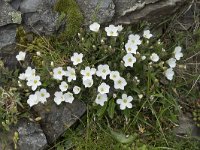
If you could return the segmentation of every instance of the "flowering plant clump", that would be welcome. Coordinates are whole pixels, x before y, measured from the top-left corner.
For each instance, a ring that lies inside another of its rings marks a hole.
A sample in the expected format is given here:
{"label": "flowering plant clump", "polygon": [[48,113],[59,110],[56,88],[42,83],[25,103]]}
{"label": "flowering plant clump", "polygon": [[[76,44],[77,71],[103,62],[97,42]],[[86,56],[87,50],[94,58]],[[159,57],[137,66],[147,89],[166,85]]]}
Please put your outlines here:
{"label": "flowering plant clump", "polygon": [[[27,99],[27,103],[31,107],[40,103],[45,104],[50,97],[58,105],[62,105],[63,102],[72,103],[76,99],[91,102],[95,108],[99,109],[100,114],[105,113],[107,108],[110,117],[113,117],[116,109],[122,110],[125,115],[131,114],[129,112],[134,111],[134,107],[144,107],[147,101],[156,101],[157,106],[165,107],[165,103],[162,99],[167,99],[167,91],[166,87],[174,83],[170,81],[175,79],[175,68],[181,57],[183,57],[182,48],[178,46],[168,50],[165,50],[163,43],[159,42],[157,38],[148,30],[134,34],[131,30],[127,30],[120,25],[110,25],[102,29],[100,25],[96,22],[89,26],[89,30],[85,31],[82,29],[78,36],[78,42],[74,43],[76,46],[70,45],[66,45],[66,51],[62,53],[58,53],[61,59],[60,61],[56,60],[50,53],[52,59],[42,61],[43,68],[46,68],[43,71],[35,65],[34,69],[29,66],[25,68],[25,72],[21,73],[19,76],[20,87],[24,87],[22,85],[30,87],[31,93]],[[34,56],[40,58],[49,56],[50,55],[44,51],[38,52],[38,50]],[[20,52],[16,57],[18,61],[23,62],[26,52]],[[52,87],[57,90],[51,94],[47,91]]]}

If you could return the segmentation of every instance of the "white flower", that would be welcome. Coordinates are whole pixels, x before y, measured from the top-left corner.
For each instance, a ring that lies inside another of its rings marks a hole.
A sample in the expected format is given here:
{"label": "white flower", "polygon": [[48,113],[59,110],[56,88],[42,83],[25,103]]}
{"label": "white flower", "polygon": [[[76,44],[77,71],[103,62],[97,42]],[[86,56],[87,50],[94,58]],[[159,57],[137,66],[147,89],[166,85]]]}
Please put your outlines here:
{"label": "white flower", "polygon": [[95,22],[89,26],[90,30],[94,32],[98,32],[100,27],[100,26],[101,25],[96,22]]}
{"label": "white flower", "polygon": [[49,99],[50,95],[47,91],[46,89],[41,89],[40,91],[36,91],[35,95],[36,93],[38,100],[38,101],[44,104],[47,100],[48,97]]}
{"label": "white flower", "polygon": [[81,74],[83,75],[83,80],[87,80],[87,79],[91,80],[92,79],[92,75],[94,75],[96,71],[96,69],[95,68],[91,68],[88,66],[84,68],[86,69],[85,70],[81,70]]}
{"label": "white flower", "polygon": [[109,25],[109,27],[105,27],[105,31],[107,32],[107,36],[118,36],[118,27],[117,27],[113,25]]}
{"label": "white flower", "polygon": [[76,80],[76,74],[75,69],[71,67],[67,67],[67,70],[65,75],[68,77],[68,82],[71,82],[72,80]]}
{"label": "white flower", "polygon": [[74,53],[72,57],[71,58],[72,63],[73,61],[73,65],[77,65],[81,63],[82,63],[83,54],[82,53],[78,54],[79,53]]}
{"label": "white flower", "polygon": [[139,45],[143,42],[140,40],[140,36],[136,34],[134,35],[135,34],[131,34],[130,36],[129,34],[129,38],[128,42],[132,43],[134,45]]}
{"label": "white flower", "polygon": [[64,99],[65,102],[72,103],[74,99],[73,94],[69,92],[68,92],[63,95]]}
{"label": "white flower", "polygon": [[141,59],[144,60],[146,59],[146,56],[142,56]]}
{"label": "white flower", "polygon": [[28,80],[27,84],[29,87],[30,85],[32,89],[34,92],[37,88],[37,87],[41,85],[40,78],[40,76],[34,76]]}
{"label": "white flower", "polygon": [[54,97],[55,95],[54,100],[54,102],[58,105],[62,104],[60,103],[64,101],[64,97],[62,92],[57,92],[59,91],[55,92]]}
{"label": "white flower", "polygon": [[110,74],[110,79],[114,81],[118,79],[119,77],[120,79],[120,73],[117,71],[111,71]]}
{"label": "white flower", "polygon": [[73,91],[74,94],[79,94],[81,90],[82,89],[78,86],[74,86]]}
{"label": "white flower", "polygon": [[143,33],[143,37],[147,39],[149,39],[153,36],[150,32],[149,30],[145,30]]}
{"label": "white flower", "polygon": [[35,76],[35,71],[36,73],[35,69],[30,68],[32,67],[27,67],[26,71],[25,69],[25,74],[26,80],[28,80],[33,77]]}
{"label": "white flower", "polygon": [[168,80],[172,80],[174,75],[174,72],[172,68],[168,68],[167,71],[166,69],[164,73],[165,75]]}
{"label": "white flower", "polygon": [[118,27],[118,32],[121,32],[123,30],[123,26],[121,25],[116,26]]}
{"label": "white flower", "polygon": [[93,84],[93,79],[85,79],[87,80],[83,80],[83,84],[85,87],[86,88],[90,88]]}
{"label": "white flower", "polygon": [[100,83],[102,84],[98,87],[98,91],[100,94],[104,94],[109,93],[110,86],[103,82],[104,83]]}
{"label": "white flower", "polygon": [[130,103],[133,99],[133,97],[131,96],[127,96],[127,94],[123,94],[122,97],[122,99],[117,99],[117,104],[121,105],[120,106],[120,109],[123,110],[127,109],[125,108],[127,107],[128,108],[132,108],[132,104]]}
{"label": "white flower", "polygon": [[18,78],[21,80],[26,80],[26,76],[25,73],[21,73]]}
{"label": "white flower", "polygon": [[58,68],[54,68],[53,71],[53,78],[58,80],[62,80],[62,78],[65,74],[65,72],[62,67],[56,67]]}
{"label": "white flower", "polygon": [[26,54],[25,52],[20,51],[18,55],[16,55],[16,59],[19,61],[24,61]]}
{"label": "white flower", "polygon": [[29,97],[27,101],[27,102],[29,105],[31,107],[39,103],[38,99],[36,94],[33,94],[29,95]]}
{"label": "white flower", "polygon": [[183,57],[183,53],[182,52],[181,53],[182,49],[180,46],[176,46],[178,47],[175,47],[174,53],[176,60],[180,60],[181,57]]}
{"label": "white flower", "polygon": [[63,80],[59,86],[60,90],[63,92],[67,91],[68,87],[68,84],[64,81]]}
{"label": "white flower", "polygon": [[175,68],[176,64],[176,59],[174,58],[169,58],[171,59],[167,60],[167,63],[171,68]]}
{"label": "white flower", "polygon": [[129,42],[125,44],[125,48],[127,53],[131,53],[136,54],[136,49],[137,51],[138,47],[139,46],[132,44],[132,42]]}
{"label": "white flower", "polygon": [[102,79],[106,79],[106,76],[110,74],[110,70],[108,65],[106,64],[102,65],[99,65],[97,71],[96,70],[96,74],[98,77],[102,77]]}
{"label": "white flower", "polygon": [[150,57],[150,59],[154,62],[155,62],[159,61],[159,57],[156,53],[152,53]]}
{"label": "white flower", "polygon": [[114,81],[114,87],[115,89],[119,89],[124,90],[124,88],[127,84],[126,80],[122,77],[118,78],[118,79]]}
{"label": "white flower", "polygon": [[125,62],[124,66],[126,67],[131,66],[129,67],[133,67],[133,65],[136,61],[136,58],[130,53],[126,54],[123,58],[124,64]]}
{"label": "white flower", "polygon": [[99,93],[96,98],[95,100],[96,104],[98,104],[102,106],[104,106],[104,104],[108,99],[107,94],[101,94]]}

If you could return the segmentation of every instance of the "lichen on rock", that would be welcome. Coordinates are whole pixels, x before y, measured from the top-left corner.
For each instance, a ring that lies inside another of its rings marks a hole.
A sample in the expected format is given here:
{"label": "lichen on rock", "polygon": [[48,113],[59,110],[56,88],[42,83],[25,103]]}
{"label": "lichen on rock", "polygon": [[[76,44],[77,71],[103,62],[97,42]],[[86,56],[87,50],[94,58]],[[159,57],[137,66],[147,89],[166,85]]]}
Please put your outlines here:
{"label": "lichen on rock", "polygon": [[10,15],[13,23],[20,24],[21,24],[22,19],[21,15],[22,14],[18,11],[15,12],[14,10],[13,12],[9,12],[8,15]]}

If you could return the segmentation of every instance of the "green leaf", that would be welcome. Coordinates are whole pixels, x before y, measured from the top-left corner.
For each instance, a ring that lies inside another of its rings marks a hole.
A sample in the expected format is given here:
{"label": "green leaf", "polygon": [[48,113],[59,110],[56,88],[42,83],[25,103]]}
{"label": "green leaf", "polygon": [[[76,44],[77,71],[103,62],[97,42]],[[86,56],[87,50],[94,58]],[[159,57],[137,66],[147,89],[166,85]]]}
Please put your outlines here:
{"label": "green leaf", "polygon": [[102,118],[107,108],[107,102],[106,102],[103,107],[100,108],[97,112],[97,116],[101,118]]}
{"label": "green leaf", "polygon": [[111,119],[113,119],[115,110],[116,103],[115,103],[114,99],[111,99],[109,102],[108,110],[108,114]]}
{"label": "green leaf", "polygon": [[115,139],[119,142],[124,144],[131,143],[136,139],[137,135],[137,134],[126,136],[125,134],[116,132],[112,130],[111,131],[110,130],[111,134],[113,137]]}
{"label": "green leaf", "polygon": [[62,145],[58,145],[56,148],[56,150],[64,150],[64,147]]}

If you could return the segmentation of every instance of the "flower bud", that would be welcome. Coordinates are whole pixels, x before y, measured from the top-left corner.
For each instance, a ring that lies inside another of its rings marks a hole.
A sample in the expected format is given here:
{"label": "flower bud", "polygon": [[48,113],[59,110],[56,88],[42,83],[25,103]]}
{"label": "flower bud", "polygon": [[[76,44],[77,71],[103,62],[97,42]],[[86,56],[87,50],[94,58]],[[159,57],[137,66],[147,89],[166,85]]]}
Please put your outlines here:
{"label": "flower bud", "polygon": [[22,85],[20,81],[18,81],[18,86],[21,87],[22,87]]}
{"label": "flower bud", "polygon": [[141,99],[143,98],[143,94],[139,94],[138,96],[140,100]]}
{"label": "flower bud", "polygon": [[105,44],[104,39],[101,39],[101,44]]}
{"label": "flower bud", "polygon": [[36,53],[37,56],[41,56],[41,54],[38,50]]}
{"label": "flower bud", "polygon": [[118,97],[117,96],[114,92],[113,97],[114,98]]}
{"label": "flower bud", "polygon": [[181,69],[186,69],[186,65],[179,65],[177,66]]}
{"label": "flower bud", "polygon": [[159,46],[161,43],[160,38],[157,43]]}
{"label": "flower bud", "polygon": [[146,59],[146,56],[142,56],[141,59],[144,60]]}
{"label": "flower bud", "polygon": [[51,66],[54,67],[54,63],[55,62],[51,61]]}

